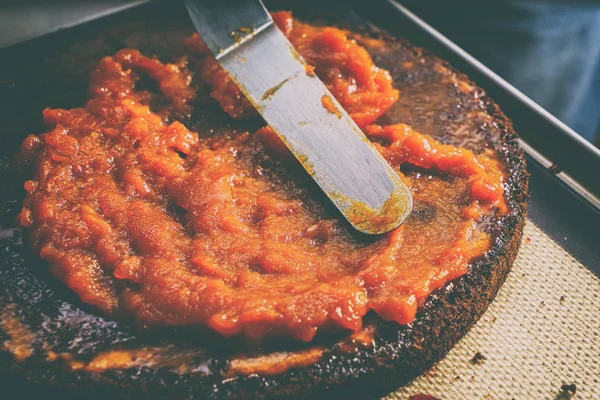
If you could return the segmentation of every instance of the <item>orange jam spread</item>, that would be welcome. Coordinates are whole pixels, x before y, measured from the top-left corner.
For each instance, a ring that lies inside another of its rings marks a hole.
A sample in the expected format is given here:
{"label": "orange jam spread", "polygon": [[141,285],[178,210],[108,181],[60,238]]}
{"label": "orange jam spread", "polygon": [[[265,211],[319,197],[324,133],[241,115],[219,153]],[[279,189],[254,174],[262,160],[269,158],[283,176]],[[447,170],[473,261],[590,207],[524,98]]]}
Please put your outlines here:
{"label": "orange jam spread", "polygon": [[[388,126],[368,125],[392,105],[398,95],[387,72],[376,67],[366,50],[335,28],[319,28],[293,21],[289,13],[275,13],[278,25],[337,98],[413,191],[414,212],[401,227],[385,235],[367,238],[355,232],[337,213],[273,131],[265,127],[255,133],[230,131],[224,133],[194,132],[173,118],[173,110],[189,109],[202,83],[212,85],[212,96],[235,118],[255,113],[214,60],[205,55],[199,72],[189,71],[184,61],[168,64],[127,49],[101,60],[90,78],[89,99],[82,109],[46,109],[43,116],[49,132],[30,136],[22,143],[21,158],[34,162],[34,177],[25,183],[26,194],[19,222],[30,230],[32,244],[49,264],[53,274],[87,302],[107,315],[129,315],[142,325],[207,326],[225,336],[242,334],[255,338],[273,334],[288,335],[308,342],[320,328],[359,331],[365,314],[373,309],[383,319],[410,324],[423,300],[436,288],[466,273],[469,263],[489,250],[491,238],[479,224],[487,216],[507,212],[503,194],[503,167],[490,152],[477,155],[468,150],[445,145],[402,124]],[[141,75],[156,81],[157,94],[137,85]],[[186,42],[196,58],[202,46],[195,35]]]}
{"label": "orange jam spread", "polygon": [[321,102],[323,107],[329,112],[335,115],[338,119],[341,118],[341,113],[337,108],[332,99],[329,95],[323,95],[321,98]]}

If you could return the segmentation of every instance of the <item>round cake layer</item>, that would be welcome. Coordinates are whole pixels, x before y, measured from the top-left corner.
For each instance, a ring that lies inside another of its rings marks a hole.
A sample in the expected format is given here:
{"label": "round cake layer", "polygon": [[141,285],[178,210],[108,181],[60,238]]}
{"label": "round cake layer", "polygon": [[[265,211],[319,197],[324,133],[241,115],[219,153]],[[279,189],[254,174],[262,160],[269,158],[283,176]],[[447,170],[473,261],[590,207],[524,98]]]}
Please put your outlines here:
{"label": "round cake layer", "polygon": [[[22,378],[28,379],[21,392],[77,398],[126,398],[148,396],[155,398],[259,398],[287,395],[309,396],[318,394],[362,397],[382,395],[425,370],[444,355],[485,311],[508,273],[518,249],[525,220],[528,176],[516,133],[500,109],[479,88],[445,62],[403,40],[370,30],[366,36],[345,30],[344,35],[366,49],[376,66],[389,72],[399,99],[375,122],[376,142],[387,148],[392,136],[410,129],[425,135],[430,143],[441,143],[469,150],[478,158],[491,151],[502,167],[503,195],[508,211],[487,217],[477,225],[489,236],[489,250],[469,263],[465,274],[445,284],[424,297],[411,324],[383,320],[373,311],[362,318],[363,327],[354,333],[318,334],[309,342],[268,337],[257,341],[239,335],[226,339],[219,334],[183,329],[133,330],[129,321],[100,317],[97,310],[84,304],[45,273],[49,263],[34,258],[26,243],[2,237],[0,295],[0,336],[5,340],[0,359],[0,372],[8,374],[12,386]],[[3,138],[13,153],[28,132],[42,132],[38,126],[39,110],[46,106],[69,108],[82,106],[91,71],[98,67],[98,59],[130,47],[196,73],[197,83],[201,54],[195,52],[188,67],[180,56],[193,53],[180,47],[193,32],[184,8],[160,2],[99,24],[75,30],[29,47],[25,63],[20,56],[0,65],[4,81],[2,131],[11,133]],[[191,88],[197,99],[184,101],[179,105],[151,94],[145,101],[161,119],[171,116],[166,125],[178,120],[203,142],[208,136],[234,137],[248,130],[251,137],[262,124],[257,117],[234,121],[210,96],[211,84]],[[23,179],[10,177],[3,193],[8,227],[18,212],[12,205],[21,203]],[[295,13],[314,23],[332,24],[332,16],[296,3]],[[292,175],[298,186],[309,189],[310,179],[286,165],[274,169],[272,177]],[[155,80],[135,66],[139,79],[136,92],[159,93]],[[421,173],[421,179],[438,179],[436,172],[405,164],[400,171],[408,177]],[[467,175],[439,174],[464,184],[463,206],[467,209],[471,197]],[[416,209],[412,217],[425,221],[433,215],[428,207]],[[323,208],[325,219],[338,215],[317,198],[314,203]],[[280,165],[277,153],[268,150],[261,154],[274,160],[272,167]],[[176,216],[182,211],[172,206],[165,215]],[[256,146],[265,146],[269,139],[257,141]]]}

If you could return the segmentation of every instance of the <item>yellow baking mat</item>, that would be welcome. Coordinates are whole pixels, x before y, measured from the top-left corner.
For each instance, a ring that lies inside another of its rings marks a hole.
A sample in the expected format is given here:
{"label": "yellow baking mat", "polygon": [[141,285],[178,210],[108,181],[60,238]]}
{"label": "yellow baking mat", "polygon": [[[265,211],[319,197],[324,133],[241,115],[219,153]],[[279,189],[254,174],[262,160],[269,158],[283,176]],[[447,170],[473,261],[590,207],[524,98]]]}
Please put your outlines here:
{"label": "yellow baking mat", "polygon": [[[400,399],[404,400],[415,394],[426,394],[442,399],[554,399],[600,400],[600,279],[536,226],[533,222],[528,221],[525,228],[522,245],[512,270],[497,297],[480,320],[443,360],[426,373],[388,396],[385,400]],[[561,390],[561,386],[575,384],[575,394],[568,394]],[[474,358],[477,353],[482,354],[477,363]]]}

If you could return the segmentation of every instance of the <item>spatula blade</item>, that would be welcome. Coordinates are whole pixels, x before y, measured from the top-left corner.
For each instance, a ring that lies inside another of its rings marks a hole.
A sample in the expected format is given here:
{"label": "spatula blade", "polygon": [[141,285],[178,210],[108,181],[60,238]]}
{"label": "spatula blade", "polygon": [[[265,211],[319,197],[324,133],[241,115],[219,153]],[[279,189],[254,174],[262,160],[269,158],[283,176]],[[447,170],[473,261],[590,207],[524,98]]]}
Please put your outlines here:
{"label": "spatula blade", "polygon": [[[385,233],[399,226],[408,216],[412,208],[412,198],[407,187],[318,78],[306,70],[306,63],[275,25],[261,3],[255,0],[237,0],[232,3],[243,3],[245,6],[232,7],[216,2],[197,0],[186,0],[192,20],[211,51],[240,89],[354,228],[368,234]],[[244,15],[236,15],[240,10],[244,10]],[[224,29],[232,34],[222,35]],[[227,14],[227,18],[217,17]],[[218,26],[213,26],[218,18]]]}

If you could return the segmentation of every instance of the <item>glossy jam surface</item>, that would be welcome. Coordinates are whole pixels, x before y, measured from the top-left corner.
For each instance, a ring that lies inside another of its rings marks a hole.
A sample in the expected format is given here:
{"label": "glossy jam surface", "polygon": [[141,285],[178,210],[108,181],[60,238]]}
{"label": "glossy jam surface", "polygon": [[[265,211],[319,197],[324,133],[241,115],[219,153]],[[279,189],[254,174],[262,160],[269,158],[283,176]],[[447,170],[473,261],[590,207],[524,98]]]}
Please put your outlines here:
{"label": "glossy jam surface", "polygon": [[[371,309],[385,319],[404,324],[413,321],[419,304],[435,289],[465,273],[470,262],[490,249],[490,236],[479,224],[489,215],[505,213],[502,166],[491,152],[479,154],[441,143],[402,124],[383,126],[371,124],[399,98],[387,72],[375,66],[367,51],[336,28],[319,28],[293,21],[289,13],[275,13],[275,20],[297,49],[410,187],[415,205],[411,217],[397,230],[379,237],[364,237],[354,232],[333,209],[270,128],[254,131],[192,132],[175,116],[194,107],[198,87],[209,84],[212,96],[232,117],[239,118],[256,113],[212,58],[208,57],[196,35],[186,41],[191,64],[182,59],[167,64],[128,48],[100,61],[90,79],[89,99],[83,108],[44,110],[48,133],[30,136],[22,143],[21,158],[34,164],[34,177],[24,185],[28,192],[20,217],[21,224],[29,228],[33,245],[48,262],[53,273],[85,301],[108,315],[128,315],[143,325],[206,326],[226,336],[242,334],[255,338],[277,333],[309,341],[320,328],[359,331],[364,315]],[[140,79],[149,78],[157,89],[144,91]]]}

